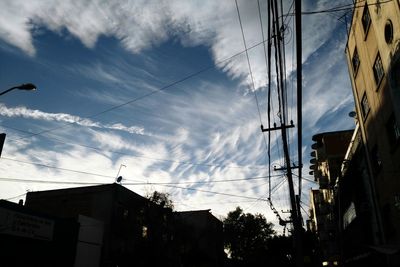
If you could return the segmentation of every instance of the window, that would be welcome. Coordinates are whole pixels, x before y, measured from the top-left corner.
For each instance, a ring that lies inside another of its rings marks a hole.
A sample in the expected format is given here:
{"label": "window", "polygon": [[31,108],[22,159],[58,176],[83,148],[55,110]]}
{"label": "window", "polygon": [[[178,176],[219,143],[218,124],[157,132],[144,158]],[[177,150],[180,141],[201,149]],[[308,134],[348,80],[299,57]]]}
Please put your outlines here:
{"label": "window", "polygon": [[396,60],[394,64],[392,64],[391,72],[391,76],[390,83],[391,81],[391,86],[393,89],[396,88],[400,88],[400,58]]}
{"label": "window", "polygon": [[382,61],[379,52],[375,60],[373,67],[373,71],[376,84],[376,85],[380,86],[379,85],[384,75],[384,71]]}
{"label": "window", "polygon": [[362,23],[365,35],[366,33],[367,35],[371,22],[370,14],[369,12],[367,2],[364,7],[363,13],[362,16]]}
{"label": "window", "polygon": [[357,74],[360,63],[360,61],[358,53],[357,48],[355,48],[354,51],[352,59],[352,63],[353,71],[354,76],[356,76],[356,74]]}
{"label": "window", "polygon": [[142,238],[147,238],[148,236],[148,227],[146,226],[142,226]]}
{"label": "window", "polygon": [[395,117],[394,114],[392,114],[389,119],[386,125],[386,128],[388,136],[388,140],[390,145],[396,145],[398,142],[400,138],[400,129]]}
{"label": "window", "polygon": [[378,149],[377,145],[375,145],[372,150],[371,153],[371,157],[373,170],[376,175],[381,169],[382,167],[382,162]]}
{"label": "window", "polygon": [[393,25],[391,21],[392,20],[387,20],[386,25],[385,23],[384,34],[385,40],[387,44],[391,44],[393,40]]}
{"label": "window", "polygon": [[361,107],[362,115],[364,119],[366,118],[370,110],[370,105],[369,107],[368,99],[366,93],[367,92],[365,92],[362,98],[361,103]]}

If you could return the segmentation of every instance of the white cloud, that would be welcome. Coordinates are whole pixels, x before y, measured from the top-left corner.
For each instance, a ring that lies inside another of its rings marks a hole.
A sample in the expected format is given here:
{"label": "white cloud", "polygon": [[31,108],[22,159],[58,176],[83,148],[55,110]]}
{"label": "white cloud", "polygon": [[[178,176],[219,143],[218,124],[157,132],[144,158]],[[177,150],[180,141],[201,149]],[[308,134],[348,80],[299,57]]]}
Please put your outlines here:
{"label": "white cloud", "polygon": [[[156,182],[232,178],[257,176],[258,171],[247,168],[227,168],[246,164],[251,165],[260,163],[266,152],[260,132],[256,105],[251,95],[238,96],[235,90],[227,90],[210,83],[203,83],[186,98],[171,97],[163,99],[165,106],[157,106],[161,115],[156,121],[167,131],[157,136],[150,134],[141,126],[131,126],[119,123],[105,124],[69,114],[44,112],[23,107],[10,108],[0,104],[0,115],[8,117],[21,117],[39,120],[64,122],[91,127],[87,138],[103,149],[132,152],[133,156],[94,152],[89,149],[75,146],[68,152],[31,149],[23,153],[18,149],[8,152],[18,158],[29,160],[27,153],[36,160],[43,158],[52,160],[46,163],[62,167],[78,166],[82,170],[89,170],[114,175],[121,164],[127,165],[121,172],[126,179]],[[0,38],[30,55],[35,55],[34,39],[40,35],[37,29],[44,27],[63,35],[67,32],[92,49],[100,36],[116,37],[127,51],[137,53],[153,48],[170,39],[179,40],[183,46],[203,45],[209,47],[215,62],[233,55],[244,50],[235,4],[233,0],[203,1],[154,0],[110,1],[16,0],[12,1],[0,0]],[[349,105],[348,96],[351,92],[346,71],[337,72],[343,52],[342,46],[333,46],[329,53],[313,58],[316,51],[325,45],[339,22],[325,15],[303,17],[303,62],[312,62],[304,76],[304,125],[310,130],[325,113],[338,111],[337,105]],[[88,78],[107,84],[113,84],[125,79],[132,69],[106,66],[95,63],[89,66],[72,66],[70,70],[77,71]],[[261,41],[261,35],[256,1],[241,1],[239,6],[248,48]],[[206,202],[222,203],[232,200],[230,205],[217,206],[216,213],[223,214],[235,207],[239,198],[235,199],[225,196],[174,188],[174,197],[184,203],[189,200],[196,203]],[[0,168],[1,173],[14,177],[25,177],[26,173],[38,179],[71,179],[71,174],[29,166],[8,163]],[[199,189],[260,197],[255,187],[267,187],[260,182],[221,183],[212,185],[202,185]],[[250,81],[246,58],[244,54],[219,66],[233,78],[239,78],[244,86],[249,86]],[[257,88],[266,84],[266,74],[263,47],[259,46],[248,52]],[[150,141],[134,142],[114,133],[96,131],[100,129],[115,130],[154,137]],[[117,104],[125,102],[124,97],[118,94],[104,98],[104,92],[92,92],[92,96]],[[313,1],[305,9],[321,9],[338,1],[324,1],[317,4]],[[203,163],[216,166],[196,166],[164,161],[162,159]],[[274,197],[278,199],[288,195],[283,184]],[[144,193],[145,187],[131,187],[140,193]],[[156,100],[150,104],[146,110],[157,105]],[[21,145],[25,149],[36,140]],[[124,84],[124,89],[139,82],[135,81],[131,84]],[[29,189],[38,190],[46,186],[35,186]],[[209,206],[193,204],[197,209]],[[142,73],[142,76],[152,77],[150,73]],[[86,180],[87,176],[73,175]],[[148,83],[146,89],[155,90]],[[278,137],[273,135],[273,145]],[[279,201],[284,209],[284,199]],[[263,206],[263,210],[269,210],[268,206]],[[288,52],[288,62],[292,55]]]}
{"label": "white cloud", "polygon": [[[35,28],[43,26],[62,35],[64,29],[77,38],[87,47],[93,48],[100,36],[112,36],[117,38],[127,50],[136,53],[155,46],[169,39],[178,39],[182,44],[188,46],[203,45],[210,47],[215,60],[226,58],[244,50],[244,47],[235,2],[230,0],[218,1],[173,1],[159,0],[147,1],[141,0],[121,1],[109,1],[93,0],[89,1],[35,0],[29,1],[17,0],[4,4],[0,12],[0,38],[32,55],[36,52],[33,43]],[[304,61],[327,40],[339,22],[321,15],[304,16],[304,34],[303,55]],[[262,41],[261,29],[258,14],[257,1],[238,1],[241,18],[247,45],[249,47]],[[266,74],[263,47],[261,46],[249,51],[256,87],[266,85]],[[221,67],[233,77],[243,77],[246,84],[250,84],[249,71],[245,57],[243,55],[234,61],[228,62]],[[326,7],[330,3],[321,1],[313,5],[305,5],[306,8],[319,9]],[[261,1],[261,7],[265,28],[266,20],[264,12],[266,3]],[[291,49],[288,49],[287,58],[291,59]],[[115,79],[106,74],[105,79]],[[293,36],[286,37],[293,40]]]}
{"label": "white cloud", "polygon": [[108,124],[103,124],[99,122],[92,121],[92,120],[69,114],[61,113],[49,113],[38,110],[34,110],[24,107],[20,107],[10,108],[4,105],[5,104],[0,104],[0,115],[7,117],[20,117],[39,120],[63,122],[67,124],[74,124],[86,127],[98,128],[111,130],[115,130],[127,132],[132,134],[145,135],[149,135],[149,133],[145,133],[144,127],[134,126],[127,126],[120,123]]}

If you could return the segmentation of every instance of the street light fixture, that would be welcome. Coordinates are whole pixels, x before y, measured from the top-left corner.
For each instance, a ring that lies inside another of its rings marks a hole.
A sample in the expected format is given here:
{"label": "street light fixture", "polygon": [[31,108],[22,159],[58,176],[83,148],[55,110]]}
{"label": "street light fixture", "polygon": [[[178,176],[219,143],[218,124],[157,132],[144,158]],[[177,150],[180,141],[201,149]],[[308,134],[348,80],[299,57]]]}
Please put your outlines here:
{"label": "street light fixture", "polygon": [[32,91],[30,90],[36,90],[36,86],[34,84],[30,83],[25,83],[27,84],[23,84],[16,86],[12,87],[0,93],[0,95],[2,95],[6,93],[15,89],[24,90]]}

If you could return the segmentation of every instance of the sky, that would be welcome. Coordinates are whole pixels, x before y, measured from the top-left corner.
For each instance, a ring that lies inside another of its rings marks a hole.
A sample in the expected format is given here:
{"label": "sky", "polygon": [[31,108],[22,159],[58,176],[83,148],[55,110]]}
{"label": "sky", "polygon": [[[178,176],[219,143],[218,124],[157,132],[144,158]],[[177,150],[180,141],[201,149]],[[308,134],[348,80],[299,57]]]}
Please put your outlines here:
{"label": "sky", "polygon": [[[0,161],[0,198],[16,202],[28,192],[115,182],[117,176],[123,176],[122,185],[145,197],[155,190],[169,194],[177,210],[209,209],[220,219],[239,205],[245,212],[265,214],[267,220],[278,226],[278,222],[266,199],[270,192],[273,205],[285,220],[290,206],[287,180],[282,171],[272,171],[269,189],[266,133],[261,133],[260,124],[267,125],[267,73],[263,42],[267,33],[266,1],[260,0],[260,10],[256,0],[237,0],[237,10],[235,0],[211,1],[146,0],[108,1],[48,0],[0,0],[0,91],[24,83],[34,83],[37,87],[36,92],[16,90],[0,96],[0,131],[7,135]],[[354,128],[354,120],[347,115],[354,107],[345,55],[346,29],[342,12],[302,15],[303,91],[303,157],[302,208],[306,219],[310,187],[318,188],[308,173],[312,138],[317,133]],[[292,1],[283,0],[285,30],[288,119],[296,121],[295,33]],[[318,11],[349,4],[353,1],[305,0],[302,11]],[[271,166],[284,167],[280,132],[271,133]],[[297,164],[297,125],[289,131],[291,163]],[[270,123],[279,122],[275,98]],[[271,80],[272,94],[276,96],[276,87]],[[245,51],[245,43],[248,50],[249,65]]]}

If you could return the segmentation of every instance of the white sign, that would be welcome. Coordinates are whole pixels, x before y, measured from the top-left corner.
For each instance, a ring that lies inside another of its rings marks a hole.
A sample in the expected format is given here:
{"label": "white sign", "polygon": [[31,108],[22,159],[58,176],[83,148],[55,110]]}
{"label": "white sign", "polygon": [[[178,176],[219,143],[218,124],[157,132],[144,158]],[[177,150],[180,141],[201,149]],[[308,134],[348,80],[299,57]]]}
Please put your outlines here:
{"label": "white sign", "polygon": [[10,210],[4,208],[0,208],[0,233],[5,234],[36,239],[52,241],[53,237],[54,221],[44,218],[23,213]]}
{"label": "white sign", "polygon": [[352,201],[350,205],[344,214],[343,217],[343,228],[346,229],[349,224],[357,217],[356,212],[356,210],[353,202]]}

